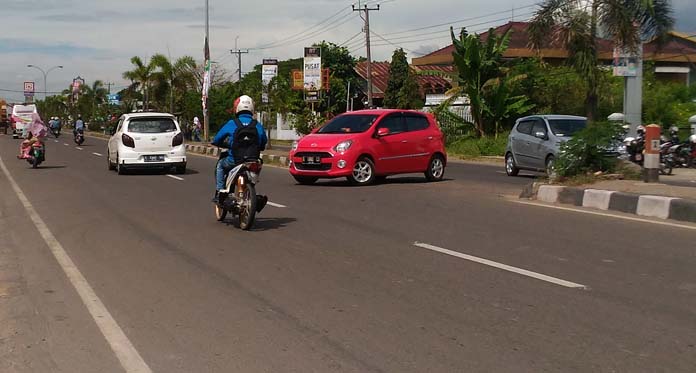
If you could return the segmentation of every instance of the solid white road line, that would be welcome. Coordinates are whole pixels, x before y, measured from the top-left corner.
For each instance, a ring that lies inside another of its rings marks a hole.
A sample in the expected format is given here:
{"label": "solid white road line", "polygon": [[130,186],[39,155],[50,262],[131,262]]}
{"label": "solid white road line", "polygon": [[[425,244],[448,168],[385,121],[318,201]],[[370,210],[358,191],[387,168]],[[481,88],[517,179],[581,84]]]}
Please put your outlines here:
{"label": "solid white road line", "polygon": [[99,153],[93,152],[92,154],[97,156],[101,156],[99,157],[103,156],[103,155]]}
{"label": "solid white road line", "polygon": [[685,229],[696,230],[696,225],[688,225],[645,219],[607,213],[585,210],[575,208],[556,206],[532,202],[511,200],[511,202],[526,205],[569,211],[587,214],[596,215],[639,222],[660,225]]}
{"label": "solid white road line", "polygon": [[77,150],[82,150],[84,149],[80,147],[76,147]]}
{"label": "solid white road line", "polygon": [[80,297],[92,317],[126,372],[148,373],[152,372],[133,345],[89,284],[65,250],[43,221],[26,196],[12,177],[0,156],[0,166],[15,192],[40,234]]}
{"label": "solid white road line", "polygon": [[281,208],[287,208],[287,206],[280,204],[275,203],[268,201],[267,204],[274,207]]}
{"label": "solid white road line", "polygon": [[69,146],[69,144],[68,143],[64,143],[65,146]]}
{"label": "solid white road line", "polygon": [[538,273],[515,267],[489,260],[438,247],[424,243],[414,242],[415,246],[438,252],[460,258],[508,271],[551,283],[565,287],[583,289],[588,289],[585,285],[580,284],[564,280]]}
{"label": "solid white road line", "polygon": [[166,176],[174,179],[182,181],[184,180],[183,178],[168,174]]}

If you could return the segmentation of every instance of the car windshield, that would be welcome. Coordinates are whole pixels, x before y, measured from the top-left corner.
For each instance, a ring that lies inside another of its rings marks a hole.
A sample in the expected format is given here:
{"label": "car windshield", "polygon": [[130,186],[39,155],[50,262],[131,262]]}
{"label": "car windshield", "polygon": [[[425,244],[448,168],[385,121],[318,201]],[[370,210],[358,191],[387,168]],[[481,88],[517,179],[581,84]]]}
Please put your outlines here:
{"label": "car windshield", "polygon": [[587,121],[583,119],[549,119],[548,121],[552,132],[557,136],[562,137],[570,137],[579,131],[586,127]]}
{"label": "car windshield", "polygon": [[327,124],[317,131],[317,133],[322,134],[351,133],[360,133],[368,130],[374,122],[378,115],[343,115],[335,118],[329,122]]}
{"label": "car windshield", "polygon": [[160,133],[173,132],[177,130],[175,124],[173,120],[169,118],[133,118],[129,123],[128,127],[128,131],[134,133]]}

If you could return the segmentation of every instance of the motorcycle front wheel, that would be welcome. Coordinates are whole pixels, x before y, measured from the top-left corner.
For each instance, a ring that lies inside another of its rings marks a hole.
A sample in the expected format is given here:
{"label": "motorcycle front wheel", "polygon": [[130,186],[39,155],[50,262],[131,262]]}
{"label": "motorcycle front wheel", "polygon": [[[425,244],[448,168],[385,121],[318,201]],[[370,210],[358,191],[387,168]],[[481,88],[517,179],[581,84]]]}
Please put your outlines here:
{"label": "motorcycle front wheel", "polygon": [[[239,198],[239,228],[243,230],[249,230],[253,226],[255,219],[257,198],[254,185],[245,183],[241,198]],[[239,196],[239,192],[235,190],[237,196]]]}

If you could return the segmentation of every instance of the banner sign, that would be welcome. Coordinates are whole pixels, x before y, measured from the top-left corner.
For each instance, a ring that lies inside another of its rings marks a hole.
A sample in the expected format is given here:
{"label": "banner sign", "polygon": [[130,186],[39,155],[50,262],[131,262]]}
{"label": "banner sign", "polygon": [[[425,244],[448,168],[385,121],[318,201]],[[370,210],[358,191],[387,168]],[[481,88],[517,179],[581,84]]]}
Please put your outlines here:
{"label": "banner sign", "polygon": [[268,87],[270,83],[273,79],[277,77],[278,73],[278,61],[275,59],[264,59],[263,61],[261,74],[262,76],[262,83],[263,87],[262,98],[262,103],[269,103]]}
{"label": "banner sign", "polygon": [[303,90],[304,88],[304,75],[302,70],[293,70],[291,71],[292,89],[295,90]]}
{"label": "banner sign", "polygon": [[35,92],[35,83],[30,81],[26,81],[28,82],[24,82],[24,96],[27,97],[33,97]]}
{"label": "banner sign", "polygon": [[118,94],[108,94],[107,96],[107,100],[110,105],[120,105],[120,95]]}
{"label": "banner sign", "polygon": [[622,50],[618,48],[615,48],[613,54],[613,76],[633,77],[637,76],[638,63],[638,59],[636,55],[626,50]]}
{"label": "banner sign", "polygon": [[322,85],[321,55],[321,48],[307,47],[304,50],[304,89],[307,91],[317,91],[321,89]]}

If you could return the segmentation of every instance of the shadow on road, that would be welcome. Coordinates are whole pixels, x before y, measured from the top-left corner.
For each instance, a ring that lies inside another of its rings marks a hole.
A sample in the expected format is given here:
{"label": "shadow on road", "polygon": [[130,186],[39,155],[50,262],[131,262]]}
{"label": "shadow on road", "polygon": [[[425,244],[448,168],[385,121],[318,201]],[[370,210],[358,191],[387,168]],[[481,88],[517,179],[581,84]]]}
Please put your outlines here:
{"label": "shadow on road", "polygon": [[295,218],[284,217],[280,218],[269,218],[257,217],[255,222],[252,228],[252,231],[263,231],[279,229],[284,228],[289,224],[298,220]]}
{"label": "shadow on road", "polygon": [[38,165],[40,166],[36,169],[62,169],[68,167],[64,165],[48,166],[44,166]]}
{"label": "shadow on road", "polygon": [[[443,183],[454,181],[456,179],[445,177],[442,181],[436,182],[430,182],[422,176],[405,176],[401,177],[397,176],[393,176],[383,180],[377,180],[372,184],[368,186],[356,186],[345,179],[335,179],[321,180],[313,185],[305,186],[308,187],[355,187],[357,188],[374,187],[382,185],[397,184],[420,184]],[[296,184],[300,186],[302,185]]]}

